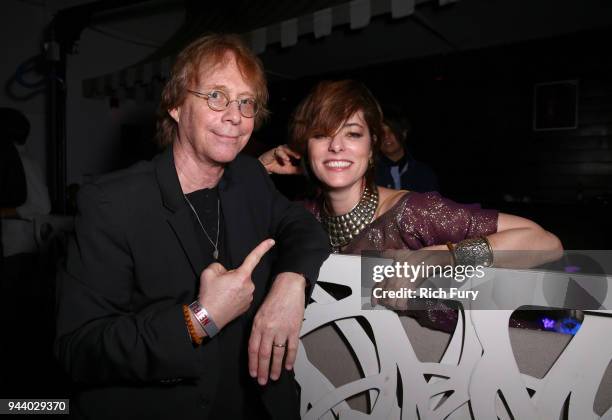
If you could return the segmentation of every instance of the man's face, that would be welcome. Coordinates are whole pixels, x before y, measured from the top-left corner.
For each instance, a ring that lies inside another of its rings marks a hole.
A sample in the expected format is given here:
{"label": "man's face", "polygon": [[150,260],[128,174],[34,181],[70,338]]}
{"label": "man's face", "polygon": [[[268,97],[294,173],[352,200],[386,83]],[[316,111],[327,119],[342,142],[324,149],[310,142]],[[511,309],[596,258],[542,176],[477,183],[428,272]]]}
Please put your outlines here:
{"label": "man's face", "polygon": [[[213,110],[209,107],[206,99],[192,94],[188,93],[183,104],[176,108],[169,110],[170,114],[178,124],[178,140],[197,160],[211,164],[225,164],[231,162],[244,147],[251,135],[254,127],[254,118],[247,118],[241,115],[237,102],[231,102],[226,110],[218,111]],[[231,100],[256,97],[253,88],[244,80],[236,63],[234,56],[230,55],[228,59],[207,72],[198,73],[197,85],[189,88],[207,94],[215,91],[222,92]]]}
{"label": "man's face", "polygon": [[388,127],[385,123],[384,128],[384,138],[381,144],[380,149],[383,154],[387,156],[392,156],[397,153],[401,152],[402,146],[389,126]]}

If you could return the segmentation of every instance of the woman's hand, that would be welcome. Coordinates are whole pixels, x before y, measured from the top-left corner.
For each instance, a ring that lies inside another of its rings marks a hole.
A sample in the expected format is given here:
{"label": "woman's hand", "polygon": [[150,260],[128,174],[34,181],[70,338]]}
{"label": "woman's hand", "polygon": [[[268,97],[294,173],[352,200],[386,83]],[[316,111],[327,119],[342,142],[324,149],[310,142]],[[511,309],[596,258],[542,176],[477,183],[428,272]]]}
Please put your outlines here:
{"label": "woman's hand", "polygon": [[301,167],[293,162],[292,159],[299,160],[302,156],[285,145],[280,145],[266,152],[259,157],[260,162],[263,164],[268,173],[288,175],[293,175],[302,174]]}

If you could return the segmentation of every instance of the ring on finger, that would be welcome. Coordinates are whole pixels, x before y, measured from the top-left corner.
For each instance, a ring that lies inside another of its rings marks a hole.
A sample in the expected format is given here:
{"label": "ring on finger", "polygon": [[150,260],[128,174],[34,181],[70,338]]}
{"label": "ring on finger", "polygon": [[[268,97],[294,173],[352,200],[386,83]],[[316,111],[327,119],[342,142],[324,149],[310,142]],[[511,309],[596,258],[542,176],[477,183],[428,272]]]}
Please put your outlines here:
{"label": "ring on finger", "polygon": [[281,344],[273,343],[274,348],[275,347],[282,348],[286,347],[286,344],[285,343]]}

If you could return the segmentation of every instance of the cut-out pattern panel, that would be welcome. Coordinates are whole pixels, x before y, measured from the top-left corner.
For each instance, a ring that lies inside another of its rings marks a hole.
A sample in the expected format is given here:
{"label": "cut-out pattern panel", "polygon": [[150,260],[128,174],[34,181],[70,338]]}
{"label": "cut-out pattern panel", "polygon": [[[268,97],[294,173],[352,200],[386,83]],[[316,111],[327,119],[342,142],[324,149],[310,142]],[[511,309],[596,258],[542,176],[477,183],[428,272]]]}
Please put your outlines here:
{"label": "cut-out pattern panel", "polygon": [[[598,389],[611,382],[603,378],[612,359],[612,311],[585,311],[584,323],[542,379],[519,372],[517,359],[538,357],[538,354],[513,354],[508,325],[511,314],[524,303],[516,299],[516,308],[505,310],[485,310],[461,309],[457,326],[439,363],[420,362],[397,314],[390,310],[362,310],[359,256],[332,255],[321,269],[320,280],[350,288],[351,294],[338,300],[320,287],[316,287],[312,296],[314,302],[307,307],[302,333],[303,341],[308,334],[326,325],[334,325],[353,356],[350,360],[337,360],[333,363],[341,376],[343,367],[358,365],[359,379],[337,382],[343,384],[337,387],[310,361],[302,343],[295,366],[296,378],[301,388],[301,414],[303,419],[452,419],[570,419],[574,420],[597,419],[612,420],[612,408],[606,407],[597,414],[594,407],[598,406],[595,396],[608,395],[612,390]],[[530,347],[546,352],[547,337],[554,333],[544,332],[534,335],[532,331],[523,338],[539,341]],[[365,410],[355,410],[346,401],[358,395],[367,395]],[[326,352],[327,342],[309,344],[309,352]]]}

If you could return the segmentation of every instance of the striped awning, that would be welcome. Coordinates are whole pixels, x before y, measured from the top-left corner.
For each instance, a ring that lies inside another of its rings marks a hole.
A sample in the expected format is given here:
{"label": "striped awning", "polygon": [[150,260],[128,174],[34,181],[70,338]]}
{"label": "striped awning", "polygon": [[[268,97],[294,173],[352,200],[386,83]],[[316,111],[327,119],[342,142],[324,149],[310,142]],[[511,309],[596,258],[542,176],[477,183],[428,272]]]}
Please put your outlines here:
{"label": "striped awning", "polygon": [[[404,18],[413,14],[418,4],[434,1],[441,6],[458,1],[456,0],[355,0],[339,4],[333,0],[321,0],[310,3],[329,6],[296,16],[287,16],[280,20],[242,33],[256,54],[263,54],[270,45],[279,45],[283,48],[290,48],[298,43],[300,37],[311,36],[317,39],[331,35],[334,28],[348,26],[352,31],[368,27],[372,18],[388,15],[393,19]],[[83,96],[88,98],[103,97],[131,98],[138,97],[154,100],[158,98],[164,82],[168,78],[176,53],[187,41],[183,41],[177,48],[161,57],[155,56],[115,72],[84,80],[83,85]],[[207,26],[206,31],[216,29]]]}

